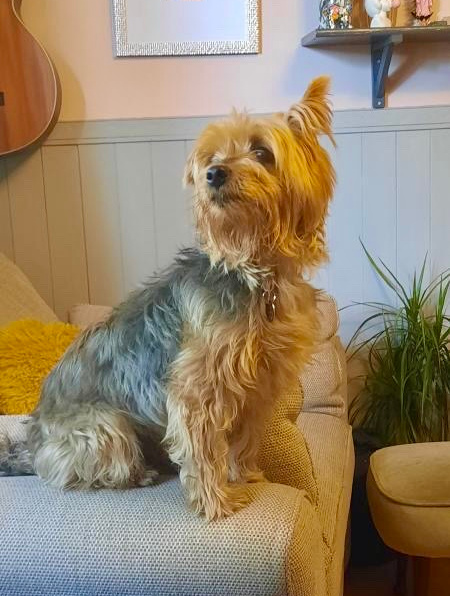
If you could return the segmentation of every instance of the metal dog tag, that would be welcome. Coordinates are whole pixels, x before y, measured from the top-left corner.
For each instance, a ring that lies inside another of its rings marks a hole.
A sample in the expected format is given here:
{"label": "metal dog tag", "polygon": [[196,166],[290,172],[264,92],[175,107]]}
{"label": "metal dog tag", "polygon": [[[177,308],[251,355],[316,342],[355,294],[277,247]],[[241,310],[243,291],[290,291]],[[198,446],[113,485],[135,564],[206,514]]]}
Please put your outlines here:
{"label": "metal dog tag", "polygon": [[265,301],[265,306],[266,316],[269,322],[273,322],[276,314],[276,306],[277,294],[272,290],[267,290],[263,292],[263,296]]}

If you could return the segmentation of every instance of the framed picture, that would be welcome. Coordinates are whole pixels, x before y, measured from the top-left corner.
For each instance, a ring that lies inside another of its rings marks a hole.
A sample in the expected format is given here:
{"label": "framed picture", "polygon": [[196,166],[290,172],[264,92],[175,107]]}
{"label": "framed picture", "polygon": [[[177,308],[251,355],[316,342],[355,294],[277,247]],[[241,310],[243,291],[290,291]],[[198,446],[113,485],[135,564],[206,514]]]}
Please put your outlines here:
{"label": "framed picture", "polygon": [[260,0],[111,0],[114,38],[114,49],[116,57],[131,56],[167,56],[258,53],[260,49]]}

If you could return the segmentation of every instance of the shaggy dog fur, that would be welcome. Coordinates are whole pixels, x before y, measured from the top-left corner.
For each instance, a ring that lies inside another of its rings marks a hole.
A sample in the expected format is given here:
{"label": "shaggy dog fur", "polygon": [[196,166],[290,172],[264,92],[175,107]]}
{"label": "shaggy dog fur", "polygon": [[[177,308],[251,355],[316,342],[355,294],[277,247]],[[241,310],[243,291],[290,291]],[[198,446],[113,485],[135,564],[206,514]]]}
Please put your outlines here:
{"label": "shaggy dog fur", "polygon": [[245,483],[263,479],[256,463],[259,439],[275,397],[296,379],[302,366],[308,362],[314,350],[317,326],[316,293],[304,280],[305,274],[325,259],[324,223],[334,184],[334,172],[328,155],[318,141],[321,134],[331,135],[331,110],[327,100],[328,78],[315,79],[301,100],[286,113],[259,120],[236,112],[228,119],[210,125],[200,136],[187,163],[184,180],[195,189],[195,212],[200,248],[182,251],[171,269],[136,292],[117,308],[108,320],[84,332],[63,357],[43,384],[40,402],[29,423],[27,445],[2,451],[3,467],[13,473],[34,471],[49,484],[61,488],[122,487],[151,483],[158,472],[145,466],[141,445],[144,434],[163,447],[177,468],[190,504],[210,520],[227,516],[247,502]]}

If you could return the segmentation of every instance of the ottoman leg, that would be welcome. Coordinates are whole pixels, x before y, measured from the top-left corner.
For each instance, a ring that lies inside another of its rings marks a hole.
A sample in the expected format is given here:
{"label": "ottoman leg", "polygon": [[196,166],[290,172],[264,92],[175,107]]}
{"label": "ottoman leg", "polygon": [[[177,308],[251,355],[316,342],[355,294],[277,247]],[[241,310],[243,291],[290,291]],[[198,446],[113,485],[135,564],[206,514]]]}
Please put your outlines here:
{"label": "ottoman leg", "polygon": [[414,596],[431,596],[430,589],[431,563],[431,559],[427,558],[419,557],[414,557],[413,560],[414,592]]}
{"label": "ottoman leg", "polygon": [[395,582],[394,591],[395,596],[407,596],[408,591],[407,590],[408,560],[408,556],[401,553],[397,553],[396,578]]}
{"label": "ottoman leg", "polygon": [[450,558],[428,558],[416,557],[413,559],[414,579],[414,596],[445,596],[450,593]]}

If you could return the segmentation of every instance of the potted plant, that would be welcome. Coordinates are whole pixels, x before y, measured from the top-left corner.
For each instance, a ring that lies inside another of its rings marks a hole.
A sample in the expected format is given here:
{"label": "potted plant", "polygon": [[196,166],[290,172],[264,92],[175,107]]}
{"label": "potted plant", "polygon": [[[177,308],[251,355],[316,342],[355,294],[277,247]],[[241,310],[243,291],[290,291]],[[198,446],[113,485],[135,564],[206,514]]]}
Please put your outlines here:
{"label": "potted plant", "polygon": [[373,268],[384,283],[394,292],[398,305],[394,306],[385,303],[371,302],[363,303],[371,312],[358,328],[349,343],[350,360],[363,351],[367,357],[368,371],[362,388],[351,404],[350,419],[352,424],[375,436],[383,446],[406,443],[449,440],[448,400],[450,389],[450,318],[446,313],[446,304],[450,283],[450,272],[443,273],[428,284],[424,286],[425,258],[419,275],[414,275],[409,293],[383,261],[379,267],[363,245],[365,252]]}
{"label": "potted plant", "polygon": [[377,302],[366,302],[362,304],[369,312],[352,337],[347,348],[350,360],[363,355],[367,368],[362,387],[350,405],[350,421],[353,425],[356,456],[356,468],[352,514],[357,520],[353,525],[356,534],[352,536],[353,546],[361,545],[355,549],[356,564],[383,562],[391,555],[383,546],[372,524],[365,496],[365,482],[371,453],[378,448],[403,443],[449,440],[448,400],[450,392],[450,319],[445,312],[450,283],[450,272],[444,272],[428,284],[424,283],[426,258],[418,275],[414,274],[411,289],[406,289],[390,269],[381,261],[378,265],[363,245],[368,260],[381,281],[392,291],[395,305]]}

